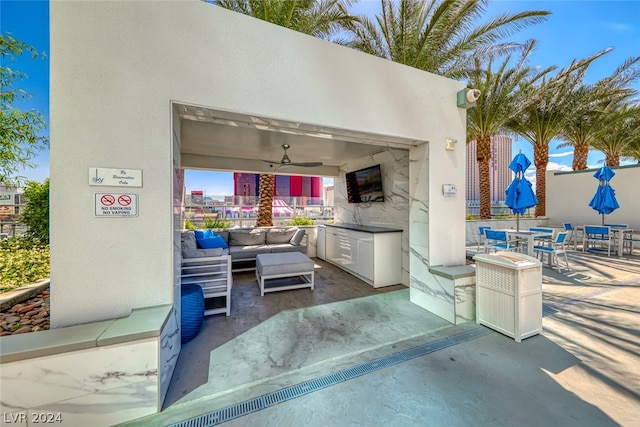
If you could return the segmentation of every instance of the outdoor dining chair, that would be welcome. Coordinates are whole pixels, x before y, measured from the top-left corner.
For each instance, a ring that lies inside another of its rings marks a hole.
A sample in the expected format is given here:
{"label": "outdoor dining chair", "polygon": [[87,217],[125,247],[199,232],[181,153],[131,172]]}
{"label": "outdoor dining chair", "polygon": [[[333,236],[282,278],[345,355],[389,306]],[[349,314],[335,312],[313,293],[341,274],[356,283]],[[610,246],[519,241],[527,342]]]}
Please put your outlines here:
{"label": "outdoor dining chair", "polygon": [[554,229],[552,228],[534,227],[530,227],[529,230],[530,231],[538,233],[545,233],[535,237],[534,240],[538,243],[550,243],[553,241]]}
{"label": "outdoor dining chair", "polygon": [[604,246],[606,245],[607,255],[611,256],[611,248],[614,243],[613,237],[609,226],[584,225],[583,247],[583,251],[593,251],[596,247],[589,248],[590,242],[594,246],[600,243],[600,250],[604,250]]}
{"label": "outdoor dining chair", "polygon": [[549,257],[548,261],[550,266],[555,264],[561,272],[562,269],[560,268],[558,255],[564,255],[566,266],[567,271],[571,271],[569,266],[568,259],[564,243],[567,237],[568,232],[564,231],[558,233],[553,241],[548,244],[542,245],[534,245],[534,250],[536,254],[540,253],[541,261],[545,253]]}
{"label": "outdoor dining chair", "polygon": [[491,250],[502,251],[511,251],[517,249],[517,240],[508,240],[507,232],[488,229],[485,230],[486,242],[485,252],[491,252]]}
{"label": "outdoor dining chair", "polygon": [[628,254],[632,256],[633,252],[634,243],[639,242],[640,242],[640,235],[636,234],[630,234],[624,236],[623,245],[623,252],[627,250],[628,247]]}
{"label": "outdoor dining chair", "polygon": [[477,243],[477,251],[479,254],[481,245],[482,243],[485,253],[486,251],[486,246],[487,248],[485,231],[492,228],[489,226],[479,226],[479,235]]}
{"label": "outdoor dining chair", "polygon": [[565,230],[568,234],[566,240],[568,242],[572,242],[573,244],[574,249],[577,250],[578,238],[581,237],[581,232],[574,227],[572,223],[567,222],[563,224]]}

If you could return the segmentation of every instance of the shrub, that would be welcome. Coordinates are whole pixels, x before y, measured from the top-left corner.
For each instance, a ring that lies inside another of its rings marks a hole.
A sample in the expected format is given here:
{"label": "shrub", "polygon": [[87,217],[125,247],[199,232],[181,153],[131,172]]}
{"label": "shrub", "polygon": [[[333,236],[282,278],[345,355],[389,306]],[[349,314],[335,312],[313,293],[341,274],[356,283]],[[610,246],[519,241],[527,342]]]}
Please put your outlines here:
{"label": "shrub", "polygon": [[28,238],[19,238],[13,237],[0,243],[0,292],[5,292],[36,281],[50,276],[50,251],[48,245]]}
{"label": "shrub", "polygon": [[292,219],[292,221],[287,222],[286,225],[293,226],[298,226],[315,225],[316,221],[312,219],[308,218],[301,217],[297,217]]}
{"label": "shrub", "polygon": [[34,181],[27,182],[24,192],[27,202],[21,215],[21,222],[27,226],[26,238],[37,243],[49,244],[49,179],[47,178],[42,184]]}
{"label": "shrub", "polygon": [[216,216],[214,217],[205,217],[204,219],[203,228],[208,229],[220,229],[229,228],[232,226],[232,222],[227,220],[220,219]]}
{"label": "shrub", "polygon": [[184,228],[188,230],[195,230],[199,228],[189,219],[185,219],[185,221]]}

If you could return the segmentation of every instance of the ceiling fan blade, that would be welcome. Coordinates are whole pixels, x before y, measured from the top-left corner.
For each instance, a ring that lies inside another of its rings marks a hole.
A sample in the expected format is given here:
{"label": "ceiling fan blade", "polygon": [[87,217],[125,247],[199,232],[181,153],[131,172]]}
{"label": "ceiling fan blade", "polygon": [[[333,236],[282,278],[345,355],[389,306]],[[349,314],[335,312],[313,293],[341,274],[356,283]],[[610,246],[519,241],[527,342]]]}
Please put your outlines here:
{"label": "ceiling fan blade", "polygon": [[318,167],[323,165],[323,163],[321,162],[293,162],[289,164],[293,166],[306,167]]}
{"label": "ceiling fan blade", "polygon": [[282,163],[279,161],[274,161],[262,159],[256,159],[262,161],[269,164],[277,165],[281,165]]}
{"label": "ceiling fan blade", "polygon": [[276,170],[287,166],[310,167],[318,167],[324,164],[321,162],[292,162],[288,156],[287,151],[290,148],[288,144],[283,144],[282,147],[284,150],[284,154],[282,158],[279,162],[262,159],[257,159],[269,164],[276,165],[280,165]]}

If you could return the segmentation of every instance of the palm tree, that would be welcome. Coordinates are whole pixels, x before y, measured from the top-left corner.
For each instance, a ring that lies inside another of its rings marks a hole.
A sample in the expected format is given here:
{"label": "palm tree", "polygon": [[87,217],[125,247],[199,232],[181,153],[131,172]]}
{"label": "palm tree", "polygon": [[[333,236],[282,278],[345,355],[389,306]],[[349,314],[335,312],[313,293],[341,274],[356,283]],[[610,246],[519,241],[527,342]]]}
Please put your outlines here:
{"label": "palm tree", "polygon": [[523,112],[507,123],[508,128],[531,143],[534,148],[534,163],[536,167],[536,195],[539,202],[535,208],[535,216],[546,216],[546,169],[549,159],[549,144],[551,140],[561,135],[564,125],[570,117],[580,111],[581,105],[573,95],[582,82],[587,69],[594,60],[609,52],[612,49],[606,49],[585,59],[575,60],[567,67],[548,80],[544,79],[540,84],[533,84],[526,87],[525,93],[532,101]]}
{"label": "palm tree", "polygon": [[605,155],[605,164],[608,166],[619,166],[621,156],[623,156],[627,147],[640,138],[640,106],[624,105],[609,112],[605,115],[601,124],[603,130],[599,139],[592,144],[595,149],[602,151]]}
{"label": "palm tree", "polygon": [[263,20],[290,29],[340,44],[348,43],[342,37],[345,33],[345,29],[350,27],[356,18],[349,14],[349,10],[355,2],[354,0],[212,0],[213,3],[224,8]]}
{"label": "palm tree", "polygon": [[538,10],[504,14],[483,23],[484,16],[488,0],[467,0],[461,1],[439,0],[403,0],[396,2],[389,0],[381,0],[382,15],[377,15],[374,22],[363,15],[352,24],[353,41],[349,45],[355,49],[426,71],[453,78],[461,78],[466,77],[468,70],[473,68],[475,59],[487,60],[496,56],[513,52],[522,47],[515,43],[497,43],[502,39],[511,35],[521,29],[544,21],[549,12]]}
{"label": "palm tree", "polygon": [[593,143],[595,142],[602,131],[602,128],[600,124],[601,118],[607,106],[605,102],[600,102],[597,91],[592,87],[583,85],[570,95],[573,99],[573,104],[579,106],[581,111],[576,110],[573,114],[567,116],[558,138],[565,141],[557,145],[557,148],[573,148],[572,170],[583,170],[587,168],[587,163],[589,151]]}
{"label": "palm tree", "polygon": [[[347,12],[354,2],[349,0],[212,0],[216,5],[297,31],[343,45],[348,42],[340,37],[346,28],[351,26],[355,18]],[[273,190],[276,176],[272,174],[260,174],[259,207],[257,226],[273,226]]]}
{"label": "palm tree", "polygon": [[261,174],[259,180],[259,202],[256,226],[273,226],[273,196],[275,184],[275,175],[271,174]]}
{"label": "palm tree", "polygon": [[557,148],[573,147],[574,153],[572,166],[574,170],[583,170],[587,168],[587,160],[590,147],[599,137],[603,130],[601,123],[604,115],[625,99],[637,93],[628,86],[640,77],[640,57],[635,57],[627,60],[616,69],[612,75],[599,81],[594,85],[582,85],[571,95],[576,99],[575,103],[581,111],[576,110],[573,115],[568,116],[560,136],[565,142],[559,144]]}
{"label": "palm tree", "polygon": [[491,219],[491,197],[489,163],[491,156],[491,138],[504,130],[505,124],[524,111],[528,101],[523,95],[525,91],[520,90],[521,85],[534,83],[553,69],[537,71],[525,64],[535,46],[535,41],[532,40],[526,43],[520,58],[512,67],[507,67],[511,62],[511,56],[506,57],[495,72],[492,69],[492,60],[483,68],[478,58],[470,77],[469,86],[480,90],[482,94],[475,107],[468,111],[467,140],[476,140],[476,148],[479,176],[480,204],[480,219]]}
{"label": "palm tree", "polygon": [[622,156],[622,160],[634,161],[638,164],[640,164],[640,135],[638,135],[632,142],[627,145],[623,151]]}

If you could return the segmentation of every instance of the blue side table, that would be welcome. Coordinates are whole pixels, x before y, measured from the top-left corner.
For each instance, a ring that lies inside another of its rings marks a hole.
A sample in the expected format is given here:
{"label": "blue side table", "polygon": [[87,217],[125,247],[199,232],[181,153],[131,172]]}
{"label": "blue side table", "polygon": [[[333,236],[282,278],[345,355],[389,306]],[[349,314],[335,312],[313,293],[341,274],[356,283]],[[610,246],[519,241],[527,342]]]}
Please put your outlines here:
{"label": "blue side table", "polygon": [[185,284],[181,286],[181,343],[183,344],[193,339],[199,332],[203,322],[205,305],[202,287],[196,284]]}

